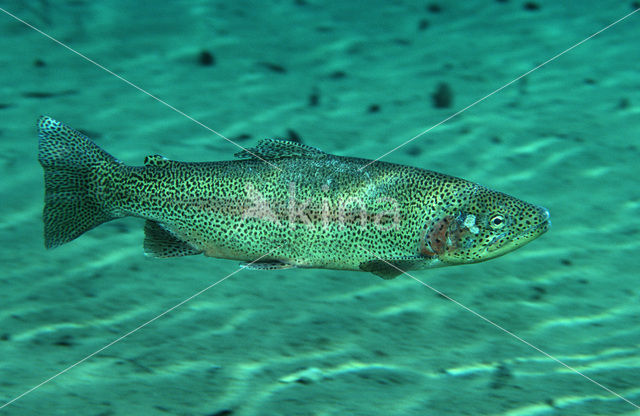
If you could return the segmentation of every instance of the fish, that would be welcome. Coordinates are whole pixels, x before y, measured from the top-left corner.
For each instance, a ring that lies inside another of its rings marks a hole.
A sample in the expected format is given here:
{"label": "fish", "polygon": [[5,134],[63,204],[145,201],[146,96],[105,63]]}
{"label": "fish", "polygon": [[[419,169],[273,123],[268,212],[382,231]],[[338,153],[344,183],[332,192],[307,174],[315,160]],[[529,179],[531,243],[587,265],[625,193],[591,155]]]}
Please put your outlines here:
{"label": "fish", "polygon": [[370,272],[385,279],[391,279],[408,271],[481,262],[507,254],[544,234],[551,226],[549,210],[464,179],[416,167],[331,154],[301,143],[279,139],[263,139],[255,147],[240,151],[234,160],[210,162],[184,162],[171,160],[159,155],[148,155],[141,166],[128,166],[105,151],[82,133],[48,116],[38,119],[38,160],[44,171],[44,240],[47,250],[65,244],[103,223],[119,218],[132,216],[145,219],[143,253],[156,259],[203,254],[210,257],[241,261],[243,267],[258,270],[277,270],[295,268],[311,268]]}

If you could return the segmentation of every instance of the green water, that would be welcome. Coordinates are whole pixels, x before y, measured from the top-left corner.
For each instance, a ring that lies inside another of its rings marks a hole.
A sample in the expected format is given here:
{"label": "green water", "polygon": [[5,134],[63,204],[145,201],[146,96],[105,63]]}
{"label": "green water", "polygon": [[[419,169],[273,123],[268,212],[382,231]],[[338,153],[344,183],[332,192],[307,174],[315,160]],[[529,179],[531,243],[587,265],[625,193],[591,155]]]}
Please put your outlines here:
{"label": "green water", "polygon": [[[337,154],[376,159],[633,11],[634,2],[605,0],[588,2],[522,1],[237,1],[102,2],[44,1],[3,1],[1,7],[123,78],[118,78],[0,11],[0,353],[0,406],[56,376],[0,410],[0,415],[369,415],[634,415],[640,404],[640,188],[638,184],[640,147],[640,12],[631,16],[383,158],[466,178],[550,209],[552,230],[527,246],[487,263],[413,272],[428,287],[404,275],[388,282],[366,273],[323,270],[241,271],[210,287],[238,269],[237,262],[199,256],[162,260],[142,255],[143,221],[129,218],[108,223],[53,251],[44,250],[42,232],[43,178],[37,159],[36,119],[44,113],[79,129],[127,164],[140,164],[149,153],[187,161],[229,160],[238,149],[194,120],[246,147],[263,138],[300,136],[303,142]],[[204,292],[143,327],[145,323],[208,287]],[[433,96],[443,82],[451,92],[436,101]],[[126,83],[125,79],[175,108],[173,109]]]}

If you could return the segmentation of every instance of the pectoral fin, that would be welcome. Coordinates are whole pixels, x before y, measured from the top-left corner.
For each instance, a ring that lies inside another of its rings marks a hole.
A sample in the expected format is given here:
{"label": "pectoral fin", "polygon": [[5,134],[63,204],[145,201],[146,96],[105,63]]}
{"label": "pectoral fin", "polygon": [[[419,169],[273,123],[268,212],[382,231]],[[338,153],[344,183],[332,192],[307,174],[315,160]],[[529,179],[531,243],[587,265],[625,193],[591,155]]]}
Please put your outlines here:
{"label": "pectoral fin", "polygon": [[406,271],[419,268],[424,264],[425,259],[421,257],[407,257],[403,258],[399,258],[384,260],[373,260],[361,263],[359,266],[361,270],[372,273],[386,280],[389,280],[394,278]]}

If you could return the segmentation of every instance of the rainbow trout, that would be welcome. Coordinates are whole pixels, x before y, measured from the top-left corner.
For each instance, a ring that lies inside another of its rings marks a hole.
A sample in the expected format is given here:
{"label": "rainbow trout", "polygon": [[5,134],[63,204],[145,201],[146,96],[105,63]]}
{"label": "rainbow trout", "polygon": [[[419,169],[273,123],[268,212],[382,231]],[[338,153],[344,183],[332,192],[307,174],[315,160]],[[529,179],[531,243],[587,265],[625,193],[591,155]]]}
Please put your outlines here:
{"label": "rainbow trout", "polygon": [[146,156],[143,166],[127,166],[103,150],[81,133],[47,116],[39,119],[39,161],[44,170],[45,184],[44,228],[45,247],[52,248],[68,242],[100,224],[120,217],[133,216],[145,219],[144,252],[152,257],[170,257],[203,254],[212,257],[245,261],[245,267],[256,269],[315,268],[367,271],[389,280],[405,271],[442,266],[480,262],[503,255],[533,240],[548,230],[550,223],[547,209],[462,179],[414,167],[329,154],[313,147],[284,140],[265,139],[255,147],[236,154],[238,160],[202,163],[172,161],[158,155]]}

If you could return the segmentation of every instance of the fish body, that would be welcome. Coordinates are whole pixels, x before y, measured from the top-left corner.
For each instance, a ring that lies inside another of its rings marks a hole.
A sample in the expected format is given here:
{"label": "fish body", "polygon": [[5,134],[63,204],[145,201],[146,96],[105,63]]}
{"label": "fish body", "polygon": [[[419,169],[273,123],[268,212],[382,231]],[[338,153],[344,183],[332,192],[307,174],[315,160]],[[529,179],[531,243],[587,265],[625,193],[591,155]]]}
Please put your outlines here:
{"label": "fish body", "polygon": [[158,155],[147,156],[143,166],[128,166],[119,161],[76,130],[46,116],[39,120],[39,160],[45,171],[44,235],[46,248],[60,246],[103,222],[126,216],[145,218],[145,254],[156,257],[171,257],[197,254],[249,262],[249,267],[259,269],[280,269],[294,267],[368,271],[385,278],[393,278],[403,271],[484,261],[507,253],[542,235],[550,226],[548,210],[466,180],[414,167],[329,154],[312,147],[284,140],[263,140],[257,147],[238,153],[233,161],[198,163],[172,161]]}

